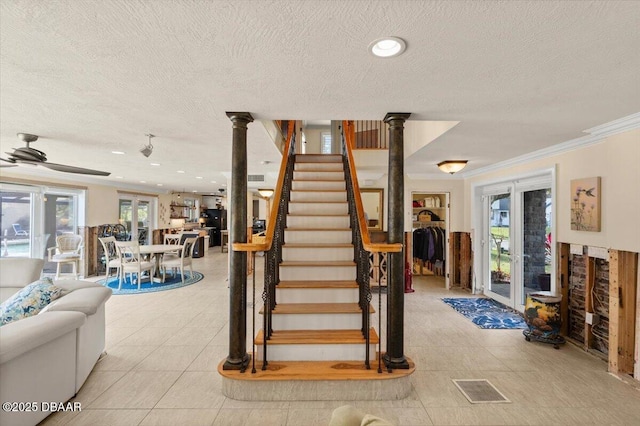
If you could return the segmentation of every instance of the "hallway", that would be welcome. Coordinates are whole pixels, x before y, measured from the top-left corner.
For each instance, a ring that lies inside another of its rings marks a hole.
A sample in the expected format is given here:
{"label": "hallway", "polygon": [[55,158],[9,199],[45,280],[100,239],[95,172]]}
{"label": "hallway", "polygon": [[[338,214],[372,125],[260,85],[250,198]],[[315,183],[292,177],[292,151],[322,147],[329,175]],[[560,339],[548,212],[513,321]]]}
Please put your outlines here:
{"label": "hallway", "polygon": [[[114,296],[107,302],[107,357],[99,362],[75,400],[82,403],[82,412],[55,413],[42,423],[48,425],[281,425],[295,426],[327,425],[335,407],[349,404],[399,425],[535,425],[636,424],[640,416],[640,392],[607,372],[607,364],[568,343],[555,351],[551,346],[525,341],[520,330],[482,330],[440,301],[441,297],[468,296],[466,292],[455,290],[447,292],[435,278],[413,278],[415,293],[405,295],[405,352],[416,364],[417,370],[411,377],[414,389],[409,398],[397,401],[321,401],[245,402],[228,399],[221,394],[221,379],[216,370],[218,365],[227,355],[228,321],[227,255],[216,247],[207,252],[205,257],[194,260],[194,268],[206,277],[194,285],[170,291],[126,296]],[[471,405],[450,380],[457,379],[489,379],[512,403]],[[256,257],[257,281],[262,282],[263,257]],[[257,289],[257,301],[261,301],[261,289]],[[379,303],[375,294],[371,304]],[[251,304],[251,287],[247,295]],[[251,319],[249,306],[249,336]]]}

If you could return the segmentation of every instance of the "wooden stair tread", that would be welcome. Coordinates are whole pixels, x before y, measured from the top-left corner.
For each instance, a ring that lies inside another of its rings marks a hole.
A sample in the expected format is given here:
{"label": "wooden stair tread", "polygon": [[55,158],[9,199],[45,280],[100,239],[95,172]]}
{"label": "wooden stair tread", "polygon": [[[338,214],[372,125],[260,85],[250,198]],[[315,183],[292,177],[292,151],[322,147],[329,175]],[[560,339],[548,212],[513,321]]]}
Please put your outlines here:
{"label": "wooden stair tread", "polygon": [[[275,314],[337,314],[341,313],[352,314],[361,314],[362,312],[358,304],[359,303],[278,303],[272,313]],[[369,305],[370,314],[374,312],[373,306]],[[263,307],[259,312],[263,314]]]}
{"label": "wooden stair tread", "polygon": [[[354,329],[334,330],[322,329],[324,330],[274,330],[271,337],[268,341],[267,345],[284,344],[363,344],[366,342],[361,330]],[[374,328],[371,328],[369,334],[371,344],[378,344],[379,338]],[[255,339],[255,344],[262,345],[264,337],[262,328],[258,333]]]}
{"label": "wooden stair tread", "polygon": [[290,217],[347,217],[350,215],[348,214],[343,214],[321,213],[288,213],[287,216]]}
{"label": "wooden stair tread", "polygon": [[289,204],[310,204],[308,203],[317,204],[347,204],[346,200],[342,201],[338,201],[320,200],[314,200],[312,201],[290,201]]}
{"label": "wooden stair tread", "polygon": [[306,192],[317,193],[336,192],[346,192],[346,189],[291,189],[291,192]]}
{"label": "wooden stair tread", "polygon": [[282,247],[285,248],[353,248],[353,244],[349,243],[284,243]]}
{"label": "wooden stair tread", "polygon": [[243,373],[239,370],[224,370],[223,366],[226,360],[225,358],[219,363],[218,371],[221,376],[234,380],[253,381],[317,381],[392,380],[411,375],[415,370],[415,364],[408,356],[409,369],[396,369],[391,372],[387,372],[383,365],[384,374],[377,373],[377,354],[371,354],[371,368],[367,369],[363,360],[357,361],[270,361],[266,370],[261,370],[262,362],[256,361],[257,372],[253,374],[248,372]]}
{"label": "wooden stair tread", "polygon": [[351,231],[351,228],[319,228],[297,227],[288,227],[287,226],[286,231]]}
{"label": "wooden stair tread", "polygon": [[303,288],[301,289],[342,288],[359,288],[356,281],[343,280],[323,281],[317,280],[319,281],[282,281],[276,285],[278,289],[288,289],[286,288],[296,289]]}
{"label": "wooden stair tread", "polygon": [[356,266],[356,263],[353,261],[335,261],[331,260],[323,261],[314,261],[303,260],[299,261],[284,261],[280,263],[279,267],[287,267],[291,266],[295,267],[304,266],[325,266],[329,267],[352,266]]}

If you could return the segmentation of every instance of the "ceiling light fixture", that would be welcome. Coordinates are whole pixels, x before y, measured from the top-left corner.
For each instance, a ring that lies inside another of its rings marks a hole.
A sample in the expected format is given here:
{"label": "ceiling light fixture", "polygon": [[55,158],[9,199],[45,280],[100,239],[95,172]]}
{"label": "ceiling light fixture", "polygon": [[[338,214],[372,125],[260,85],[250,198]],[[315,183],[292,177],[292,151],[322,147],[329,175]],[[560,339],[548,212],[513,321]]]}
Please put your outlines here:
{"label": "ceiling light fixture", "polygon": [[162,164],[158,163],[150,163],[151,166],[159,166]]}
{"label": "ceiling light fixture", "polygon": [[468,161],[466,160],[448,160],[440,162],[437,166],[440,170],[446,173],[453,174],[458,172],[462,170],[466,165]]}
{"label": "ceiling light fixture", "polygon": [[112,154],[120,155],[124,155],[126,153],[122,151],[111,151]]}
{"label": "ceiling light fixture", "polygon": [[398,56],[403,53],[406,49],[406,42],[400,38],[396,37],[386,37],[375,40],[369,44],[369,50],[374,56],[384,58],[389,58],[393,57]]}
{"label": "ceiling light fixture", "polygon": [[153,150],[153,146],[151,143],[151,139],[155,137],[155,135],[151,134],[146,134],[147,137],[148,135],[148,145],[146,145],[139,151],[146,157],[148,157],[152,154]]}
{"label": "ceiling light fixture", "polygon": [[270,198],[273,194],[275,192],[271,189],[258,189],[259,194],[263,197],[266,198]]}

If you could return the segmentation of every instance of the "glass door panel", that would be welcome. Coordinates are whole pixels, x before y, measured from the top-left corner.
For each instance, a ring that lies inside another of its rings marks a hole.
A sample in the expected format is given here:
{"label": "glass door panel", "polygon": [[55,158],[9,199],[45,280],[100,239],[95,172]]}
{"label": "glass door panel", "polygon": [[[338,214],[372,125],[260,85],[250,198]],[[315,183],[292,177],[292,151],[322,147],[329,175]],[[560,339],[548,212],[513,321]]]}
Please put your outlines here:
{"label": "glass door panel", "polygon": [[132,200],[128,199],[119,199],[119,223],[126,228],[127,236],[127,240],[131,239],[133,222],[132,221],[133,212],[132,205]]}
{"label": "glass door panel", "polygon": [[[48,257],[48,248],[56,246],[56,237],[63,234],[76,234],[78,229],[77,216],[77,196],[69,194],[51,193],[47,192],[44,196],[44,231],[41,242],[43,249],[43,255],[46,260]],[[47,272],[55,272],[57,264],[50,262],[46,262],[44,269]],[[70,268],[70,264],[65,266]]]}
{"label": "glass door panel", "polygon": [[511,230],[510,226],[511,212],[511,196],[508,192],[503,194],[491,195],[489,198],[489,257],[490,267],[489,292],[506,299],[510,301],[513,295],[512,288],[511,269],[512,263]]}
{"label": "glass door panel", "polygon": [[33,194],[29,192],[20,192],[8,190],[2,190],[0,193],[0,209],[1,217],[0,221],[1,237],[0,256],[5,257],[30,257],[31,255],[33,236],[32,216],[33,208]]}
{"label": "glass door panel", "polygon": [[550,291],[552,266],[551,241],[552,196],[550,187],[522,192],[522,214],[521,223],[523,240],[522,253],[522,287],[518,299],[519,304],[524,305],[528,294],[539,291]]}
{"label": "glass door panel", "polygon": [[137,222],[136,220],[137,227],[136,232],[137,238],[140,244],[149,244],[149,230],[150,208],[150,203],[147,201],[138,201],[137,206]]}

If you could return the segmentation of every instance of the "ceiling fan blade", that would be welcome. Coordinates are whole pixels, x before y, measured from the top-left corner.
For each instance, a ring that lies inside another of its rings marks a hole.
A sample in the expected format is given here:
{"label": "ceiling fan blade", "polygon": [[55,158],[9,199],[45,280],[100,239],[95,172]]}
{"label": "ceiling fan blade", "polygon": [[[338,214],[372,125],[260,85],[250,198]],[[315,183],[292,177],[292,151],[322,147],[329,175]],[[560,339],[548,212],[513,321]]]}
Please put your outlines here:
{"label": "ceiling fan blade", "polygon": [[[4,168],[13,167],[17,167],[17,163],[16,165],[15,162],[6,159],[0,158],[0,161],[2,161],[2,163],[0,163],[0,167]],[[10,164],[5,164],[5,163],[9,163]]]}
{"label": "ceiling fan blade", "polygon": [[41,163],[37,163],[41,166],[54,170],[62,172],[71,173],[91,175],[104,176],[109,176],[111,172],[107,172],[90,169],[83,168],[66,165],[59,164],[47,162],[43,162]]}

